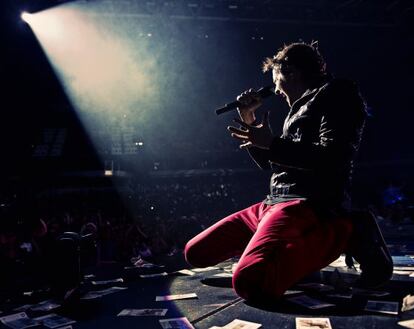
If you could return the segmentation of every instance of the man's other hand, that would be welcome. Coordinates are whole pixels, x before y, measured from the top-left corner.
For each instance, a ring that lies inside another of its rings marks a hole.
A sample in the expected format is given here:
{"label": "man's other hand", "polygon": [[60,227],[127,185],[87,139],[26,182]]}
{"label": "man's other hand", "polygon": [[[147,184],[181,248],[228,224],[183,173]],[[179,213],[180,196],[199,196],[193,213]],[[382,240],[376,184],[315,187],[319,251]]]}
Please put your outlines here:
{"label": "man's other hand", "polygon": [[239,147],[243,149],[244,148],[255,146],[264,149],[269,149],[272,143],[274,137],[271,130],[269,122],[269,112],[265,112],[262,123],[256,126],[251,125],[246,123],[239,119],[234,119],[235,122],[239,123],[241,127],[237,128],[232,126],[226,127],[230,131],[232,137],[240,140],[242,143]]}

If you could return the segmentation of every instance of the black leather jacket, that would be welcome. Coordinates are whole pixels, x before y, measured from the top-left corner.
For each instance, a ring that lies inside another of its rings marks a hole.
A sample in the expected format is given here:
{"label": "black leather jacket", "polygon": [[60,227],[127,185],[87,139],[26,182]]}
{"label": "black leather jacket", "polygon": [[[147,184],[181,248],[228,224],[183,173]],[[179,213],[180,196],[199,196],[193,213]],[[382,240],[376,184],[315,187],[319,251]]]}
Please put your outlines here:
{"label": "black leather jacket", "polygon": [[321,205],[340,206],[348,199],[348,190],[353,168],[353,160],[360,143],[366,116],[365,104],[355,84],[347,80],[333,79],[317,88],[308,91],[292,105],[291,109],[284,122],[283,133],[281,137],[276,137],[273,141],[269,151],[254,147],[249,149],[250,154],[261,169],[270,169],[274,171],[270,184],[270,193],[264,202],[272,204],[280,201],[279,197],[286,198],[294,198],[299,197],[314,201]]}

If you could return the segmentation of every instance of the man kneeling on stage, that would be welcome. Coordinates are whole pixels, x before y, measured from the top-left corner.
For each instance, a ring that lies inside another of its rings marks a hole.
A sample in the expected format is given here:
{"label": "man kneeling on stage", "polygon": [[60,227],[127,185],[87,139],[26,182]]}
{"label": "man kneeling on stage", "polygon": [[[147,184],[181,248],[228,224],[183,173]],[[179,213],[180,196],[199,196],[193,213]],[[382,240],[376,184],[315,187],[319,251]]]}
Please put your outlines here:
{"label": "man kneeling on stage", "polygon": [[[379,231],[372,218],[359,222],[352,218],[346,208],[354,157],[358,149],[366,116],[365,105],[355,84],[347,80],[334,79],[327,73],[325,62],[317,48],[317,44],[293,43],[284,47],[272,58],[267,58],[263,67],[264,71],[272,71],[275,91],[286,99],[291,110],[285,118],[282,137],[273,136],[266,113],[260,122],[256,121],[255,111],[261,106],[262,102],[257,92],[251,89],[242,93],[237,100],[242,104],[238,109],[240,119],[235,119],[241,127],[228,127],[232,137],[241,141],[240,148],[245,148],[260,168],[273,170],[270,185],[270,191],[265,200],[222,219],[189,241],[184,249],[187,262],[196,267],[204,267],[213,265],[235,256],[241,256],[233,275],[233,287],[239,296],[251,300],[280,297],[290,287],[304,277],[328,265],[344,252],[351,253],[361,264],[362,273],[358,285],[368,287],[378,286],[388,281],[392,274],[392,261]],[[357,232],[368,232],[365,239]],[[367,242],[372,236],[381,237]]]}

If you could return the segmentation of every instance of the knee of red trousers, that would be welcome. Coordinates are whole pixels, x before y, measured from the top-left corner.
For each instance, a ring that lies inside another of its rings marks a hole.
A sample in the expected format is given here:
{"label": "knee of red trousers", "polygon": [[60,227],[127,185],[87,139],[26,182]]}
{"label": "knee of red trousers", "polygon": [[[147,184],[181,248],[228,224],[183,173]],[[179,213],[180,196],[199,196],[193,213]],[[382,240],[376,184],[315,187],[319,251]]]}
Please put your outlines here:
{"label": "knee of red trousers", "polygon": [[[239,296],[246,300],[256,301],[260,301],[276,299],[282,296],[288,287],[283,286],[278,283],[277,272],[276,274],[274,264],[267,264],[264,260],[256,263],[243,268],[244,269],[237,268],[233,274],[233,288],[237,294]],[[272,284],[269,284],[270,280]]]}
{"label": "knee of red trousers", "polygon": [[200,243],[196,243],[199,242],[194,238],[187,242],[185,246],[184,251],[184,256],[187,263],[194,267],[206,267],[211,265],[208,262],[208,257],[206,257],[206,253],[204,249],[205,249]]}

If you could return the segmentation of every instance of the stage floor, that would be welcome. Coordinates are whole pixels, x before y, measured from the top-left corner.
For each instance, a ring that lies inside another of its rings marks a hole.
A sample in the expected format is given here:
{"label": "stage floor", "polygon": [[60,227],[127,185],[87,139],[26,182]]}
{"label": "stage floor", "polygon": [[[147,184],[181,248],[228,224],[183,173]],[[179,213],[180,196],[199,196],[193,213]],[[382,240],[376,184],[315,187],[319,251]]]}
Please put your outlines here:
{"label": "stage floor", "polygon": [[[403,328],[397,322],[414,318],[414,311],[401,312],[402,301],[405,296],[413,292],[414,278],[409,276],[410,270],[414,273],[414,264],[408,256],[395,257],[396,271],[392,281],[384,287],[375,292],[369,291],[361,291],[343,292],[347,283],[355,279],[358,274],[358,270],[349,270],[343,265],[341,260],[306,279],[299,285],[292,287],[292,291],[278,302],[253,305],[239,298],[231,288],[231,269],[236,259],[227,261],[207,270],[189,268],[185,263],[182,253],[163,258],[158,264],[162,267],[147,267],[125,268],[125,264],[106,264],[94,269],[86,279],[82,289],[84,294],[90,291],[99,291],[112,287],[122,287],[127,289],[119,289],[105,290],[112,293],[103,296],[87,294],[85,299],[76,300],[70,305],[45,312],[21,308],[31,318],[53,312],[77,321],[71,326],[77,329],[106,328],[141,328],[145,329],[162,328],[158,320],[186,317],[196,329],[206,329],[215,326],[221,327],[237,319],[261,324],[263,328],[296,328],[295,319],[299,317],[314,318],[329,318],[333,329],[381,328]],[[23,305],[39,303],[41,298],[34,293],[30,296],[23,296],[16,302],[3,305],[1,316],[16,313],[13,309]],[[123,309],[168,309],[164,316],[117,316]],[[187,294],[195,293],[197,298],[169,301],[156,301],[156,296]],[[305,306],[311,304],[303,296],[319,299],[311,309]],[[141,277],[140,275],[160,273],[159,277]],[[118,282],[110,282],[100,285],[98,281],[118,279]],[[182,269],[191,269],[192,273],[173,273]],[[367,302],[368,300],[394,302],[390,304]],[[367,305],[373,307],[372,311],[366,310]],[[381,310],[389,313],[376,313]],[[292,302],[293,297],[299,304]],[[182,328],[177,325],[170,328]],[[236,328],[249,328],[241,326]]]}

